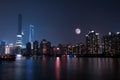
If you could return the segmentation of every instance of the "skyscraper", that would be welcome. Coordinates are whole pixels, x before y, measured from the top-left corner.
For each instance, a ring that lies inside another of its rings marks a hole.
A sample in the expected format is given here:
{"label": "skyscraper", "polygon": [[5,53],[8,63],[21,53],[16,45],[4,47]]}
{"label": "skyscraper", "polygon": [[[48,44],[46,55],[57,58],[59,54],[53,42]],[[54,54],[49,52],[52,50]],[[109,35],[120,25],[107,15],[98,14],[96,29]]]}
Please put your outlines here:
{"label": "skyscraper", "polygon": [[34,25],[30,25],[29,28],[29,42],[33,42],[34,40]]}
{"label": "skyscraper", "polygon": [[24,55],[32,55],[31,44],[29,41],[26,45],[26,54]]}
{"label": "skyscraper", "polygon": [[116,54],[120,54],[120,32],[115,33],[111,32],[109,32],[108,35],[103,36],[103,40],[102,38],[103,44],[103,53],[106,54],[112,55]]}
{"label": "skyscraper", "polygon": [[22,15],[20,13],[18,16],[18,33],[17,34],[21,35],[22,33]]}
{"label": "skyscraper", "polygon": [[86,36],[86,44],[87,52],[85,53],[92,54],[98,54],[99,50],[99,33],[97,33],[92,30],[92,31],[89,32]]}
{"label": "skyscraper", "polygon": [[38,41],[34,41],[33,44],[33,53],[34,55],[38,55],[39,49],[39,42]]}
{"label": "skyscraper", "polygon": [[0,55],[3,55],[5,52],[5,44],[7,44],[3,41],[0,41]]}
{"label": "skyscraper", "polygon": [[42,54],[46,55],[50,54],[51,46],[51,42],[47,41],[44,39],[43,39],[40,44],[40,49],[42,53]]}
{"label": "skyscraper", "polygon": [[16,46],[21,47],[22,47],[22,15],[20,13],[18,16],[18,28],[17,37]]}
{"label": "skyscraper", "polygon": [[31,48],[33,49],[34,36],[34,25],[30,25],[29,28],[29,41],[31,44]]}

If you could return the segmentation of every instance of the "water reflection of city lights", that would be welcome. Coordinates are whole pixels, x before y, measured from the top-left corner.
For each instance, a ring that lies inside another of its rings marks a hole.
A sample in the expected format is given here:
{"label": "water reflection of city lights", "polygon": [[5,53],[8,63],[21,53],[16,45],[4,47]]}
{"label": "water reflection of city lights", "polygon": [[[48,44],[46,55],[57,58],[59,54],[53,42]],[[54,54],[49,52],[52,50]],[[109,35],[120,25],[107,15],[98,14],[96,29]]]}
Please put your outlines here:
{"label": "water reflection of city lights", "polygon": [[60,50],[59,46],[58,48],[57,46],[57,50]]}
{"label": "water reflection of city lights", "polygon": [[58,57],[56,57],[55,64],[55,72],[56,80],[60,80],[60,58]]}
{"label": "water reflection of city lights", "polygon": [[17,54],[16,56],[16,60],[21,60],[22,59],[22,55],[21,54]]}
{"label": "water reflection of city lights", "polygon": [[21,54],[17,54],[17,57],[22,57],[22,55]]}
{"label": "water reflection of city lights", "polygon": [[59,60],[61,58],[58,57],[55,59]]}

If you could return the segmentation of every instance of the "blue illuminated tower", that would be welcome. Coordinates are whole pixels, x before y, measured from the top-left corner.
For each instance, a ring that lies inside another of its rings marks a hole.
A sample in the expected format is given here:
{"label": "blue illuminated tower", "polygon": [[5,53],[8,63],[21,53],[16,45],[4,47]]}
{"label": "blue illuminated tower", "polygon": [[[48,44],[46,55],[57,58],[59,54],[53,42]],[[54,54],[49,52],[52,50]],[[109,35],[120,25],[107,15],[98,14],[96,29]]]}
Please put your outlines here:
{"label": "blue illuminated tower", "polygon": [[30,25],[29,28],[29,42],[31,42],[31,48],[33,49],[34,36],[34,25]]}
{"label": "blue illuminated tower", "polygon": [[33,42],[34,40],[34,25],[30,25],[29,28],[29,42]]}

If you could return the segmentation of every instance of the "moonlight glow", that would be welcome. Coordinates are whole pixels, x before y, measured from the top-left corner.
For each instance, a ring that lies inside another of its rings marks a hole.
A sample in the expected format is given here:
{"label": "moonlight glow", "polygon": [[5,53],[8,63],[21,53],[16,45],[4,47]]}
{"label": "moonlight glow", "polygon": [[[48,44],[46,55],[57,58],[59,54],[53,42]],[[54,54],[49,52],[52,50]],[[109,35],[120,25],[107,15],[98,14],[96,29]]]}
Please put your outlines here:
{"label": "moonlight glow", "polygon": [[76,34],[80,34],[81,32],[82,31],[78,28],[76,28],[75,31]]}

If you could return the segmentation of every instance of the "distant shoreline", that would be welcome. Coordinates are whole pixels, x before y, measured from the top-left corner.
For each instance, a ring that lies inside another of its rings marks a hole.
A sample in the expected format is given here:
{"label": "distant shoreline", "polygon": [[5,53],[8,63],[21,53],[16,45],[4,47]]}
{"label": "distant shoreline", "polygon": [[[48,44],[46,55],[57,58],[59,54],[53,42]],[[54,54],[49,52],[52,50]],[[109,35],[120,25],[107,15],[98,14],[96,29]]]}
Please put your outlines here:
{"label": "distant shoreline", "polygon": [[[58,57],[67,56],[81,58],[120,58],[120,54],[116,54],[112,55],[108,54],[56,54],[54,55],[35,55],[36,57],[40,56],[53,57]],[[5,56],[0,56],[0,60],[7,61],[15,61],[16,55],[3,55]],[[31,55],[22,55],[25,57],[34,57],[34,55],[29,56]]]}
{"label": "distant shoreline", "polygon": [[[67,54],[72,57],[77,56],[75,57],[80,57],[93,58],[120,58],[120,54],[108,55],[110,54]],[[62,56],[59,54],[55,55],[58,56]]]}
{"label": "distant shoreline", "polygon": [[[53,55],[44,55],[50,57],[51,57],[55,56],[53,57],[62,57],[64,55],[64,56],[69,55],[71,57],[76,57],[80,58],[78,57],[89,58],[120,58],[120,54],[116,54],[112,55],[108,54],[55,54]],[[36,54],[36,56],[37,56],[37,55]],[[38,56],[39,56],[39,55],[38,54]]]}

